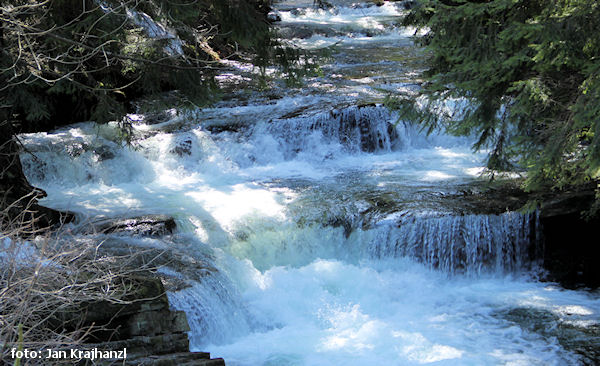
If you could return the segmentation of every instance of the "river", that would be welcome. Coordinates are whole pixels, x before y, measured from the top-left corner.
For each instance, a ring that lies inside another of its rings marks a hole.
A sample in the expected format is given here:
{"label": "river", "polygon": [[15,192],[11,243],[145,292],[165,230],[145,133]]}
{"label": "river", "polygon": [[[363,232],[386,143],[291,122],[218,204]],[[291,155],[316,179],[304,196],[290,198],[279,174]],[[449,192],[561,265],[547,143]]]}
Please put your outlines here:
{"label": "river", "polygon": [[[216,78],[232,93],[211,108],[184,111],[170,110],[158,118],[132,114],[134,136],[130,145],[122,144],[115,124],[80,123],[53,132],[22,135],[22,139],[29,152],[21,156],[28,179],[49,194],[40,204],[77,213],[77,223],[69,226],[71,230],[99,219],[165,214],[176,218],[177,232],[164,238],[117,237],[135,248],[162,248],[192,258],[186,262],[205,265],[210,271],[194,275],[183,265],[170,265],[158,271],[167,278],[175,278],[187,284],[168,293],[173,308],[186,311],[190,323],[192,347],[225,359],[228,365],[507,365],[556,365],[593,364],[599,342],[600,298],[596,292],[566,290],[553,283],[539,281],[539,225],[536,216],[512,212],[486,216],[460,200],[460,194],[480,188],[486,151],[472,152],[472,138],[448,136],[439,131],[426,136],[413,121],[403,121],[380,104],[389,92],[418,93],[418,77],[424,53],[412,44],[413,30],[398,25],[405,12],[402,2],[387,2],[379,7],[369,2],[334,1],[332,10],[315,9],[311,1],[289,0],[275,3],[282,35],[298,47],[307,49],[332,46],[331,55],[322,66],[322,75],[308,78],[302,87],[286,87],[274,81],[267,90],[251,91],[240,87],[254,70],[249,65],[228,60],[228,69]],[[452,108],[458,102],[450,100],[442,108]]]}

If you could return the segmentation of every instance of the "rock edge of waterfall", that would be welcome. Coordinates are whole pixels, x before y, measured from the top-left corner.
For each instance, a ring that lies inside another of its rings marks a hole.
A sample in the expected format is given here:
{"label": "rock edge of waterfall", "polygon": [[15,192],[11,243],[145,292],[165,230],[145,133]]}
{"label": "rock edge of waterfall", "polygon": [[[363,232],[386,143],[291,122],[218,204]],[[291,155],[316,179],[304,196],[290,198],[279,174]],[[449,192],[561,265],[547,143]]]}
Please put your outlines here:
{"label": "rock edge of waterfall", "polygon": [[104,359],[94,364],[109,365],[147,365],[176,366],[181,365],[214,366],[225,366],[225,361],[220,358],[211,359],[210,354],[206,352],[190,352],[188,333],[190,329],[185,312],[171,310],[165,288],[160,279],[149,273],[147,277],[139,276],[140,287],[134,299],[125,304],[116,304],[108,302],[99,302],[91,304],[70,316],[82,316],[84,323],[106,324],[107,329],[116,328],[103,334],[97,334],[98,339],[95,343],[84,344],[81,349],[96,349],[104,351],[127,349],[127,359]]}
{"label": "rock edge of waterfall", "polygon": [[595,190],[593,186],[561,192],[539,192],[527,193],[520,189],[509,185],[479,193],[463,192],[460,199],[473,202],[471,209],[477,212],[495,214],[507,211],[516,211],[523,210],[530,202],[536,202],[541,226],[541,234],[543,246],[543,268],[547,272],[543,280],[557,283],[568,289],[585,288],[594,289],[600,287],[600,269],[597,265],[597,258],[600,258],[600,247],[591,239],[595,237],[597,229],[600,225],[600,217],[597,215],[589,217],[585,215],[592,210],[595,197]]}

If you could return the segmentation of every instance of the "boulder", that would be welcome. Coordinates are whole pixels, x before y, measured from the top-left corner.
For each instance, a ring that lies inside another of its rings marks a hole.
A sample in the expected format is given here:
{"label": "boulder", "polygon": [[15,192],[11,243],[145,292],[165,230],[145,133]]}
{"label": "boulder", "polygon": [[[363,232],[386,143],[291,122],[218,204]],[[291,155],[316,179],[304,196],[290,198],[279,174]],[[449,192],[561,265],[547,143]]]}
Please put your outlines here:
{"label": "boulder", "polygon": [[277,13],[272,12],[267,15],[267,20],[271,23],[279,22],[282,20],[280,15]]}
{"label": "boulder", "polygon": [[170,150],[170,153],[178,155],[180,157],[186,156],[190,156],[192,155],[192,151],[193,143],[192,139],[188,137],[178,140],[174,148]]}

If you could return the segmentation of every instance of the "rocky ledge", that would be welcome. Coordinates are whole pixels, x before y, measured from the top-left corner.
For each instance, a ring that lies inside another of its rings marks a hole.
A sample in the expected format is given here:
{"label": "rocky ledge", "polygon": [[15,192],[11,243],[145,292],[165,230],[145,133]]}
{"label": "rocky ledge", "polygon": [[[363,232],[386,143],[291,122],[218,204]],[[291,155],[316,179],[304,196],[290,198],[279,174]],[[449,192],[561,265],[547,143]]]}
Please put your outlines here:
{"label": "rocky ledge", "polygon": [[446,198],[454,202],[460,202],[458,206],[467,208],[472,212],[486,214],[496,214],[508,211],[529,211],[537,207],[544,245],[543,256],[543,266],[546,271],[545,280],[556,282],[567,288],[600,288],[600,267],[597,263],[600,258],[600,247],[595,239],[600,222],[600,212],[594,212],[594,205],[596,201],[596,183],[585,186],[575,187],[570,190],[558,191],[524,192],[514,182],[485,188],[466,187],[462,194],[450,195]]}
{"label": "rocky ledge", "polygon": [[[189,366],[225,366],[225,361],[220,358],[211,359],[209,353],[201,352],[190,352],[188,335],[189,327],[186,315],[183,311],[174,311],[170,309],[164,286],[159,279],[148,273],[148,277],[142,276],[126,279],[136,285],[137,291],[125,301],[116,304],[108,301],[91,303],[78,309],[60,314],[57,320],[64,326],[75,325],[103,325],[100,329],[91,333],[85,343],[77,346],[79,350],[94,352],[97,350],[105,354],[109,351],[114,351],[115,358],[100,358],[93,360],[81,360],[78,365],[116,365]],[[118,353],[126,348],[126,358],[122,358],[123,354]]]}

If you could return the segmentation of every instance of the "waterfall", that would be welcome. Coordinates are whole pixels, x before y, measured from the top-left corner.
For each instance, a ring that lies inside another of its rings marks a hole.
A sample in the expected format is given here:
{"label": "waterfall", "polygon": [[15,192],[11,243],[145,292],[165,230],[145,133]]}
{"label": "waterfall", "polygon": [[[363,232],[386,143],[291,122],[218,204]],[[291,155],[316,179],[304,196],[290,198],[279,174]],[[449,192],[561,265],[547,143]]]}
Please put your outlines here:
{"label": "waterfall", "polygon": [[499,215],[451,215],[428,217],[409,216],[397,221],[387,220],[369,228],[348,228],[331,221],[302,225],[292,224],[260,224],[256,222],[249,231],[240,230],[231,245],[231,250],[236,256],[250,259],[257,269],[266,270],[275,266],[291,266],[296,267],[306,265],[317,259],[341,259],[350,263],[357,263],[368,258],[372,260],[388,260],[396,258],[409,258],[448,275],[465,275],[474,276],[485,274],[502,275],[535,269],[541,258],[541,242],[537,214],[525,214],[510,212]]}
{"label": "waterfall", "polygon": [[537,214],[523,214],[511,212],[498,215],[481,215],[447,216],[436,218],[408,218],[399,223],[379,231],[377,239],[371,242],[369,250],[372,257],[378,258],[407,256],[418,260],[433,268],[449,273],[479,274],[489,272],[501,274],[522,270],[531,269],[531,265],[541,259],[540,240]]}
{"label": "waterfall", "polygon": [[359,107],[355,106],[318,114],[314,116],[306,116],[276,120],[269,124],[268,129],[269,133],[281,138],[292,151],[297,152],[305,149],[310,146],[307,140],[315,132],[321,133],[327,140],[340,143],[349,151],[353,152],[362,151],[366,152],[383,151],[390,151],[397,146],[399,136],[392,122],[395,122],[392,115],[387,108],[380,106],[369,106]]}
{"label": "waterfall", "polygon": [[[268,272],[280,266],[303,267],[320,260],[343,260],[348,263],[359,263],[367,258],[373,261],[381,261],[384,269],[392,261],[415,260],[434,270],[451,278],[455,276],[477,277],[488,274],[499,276],[532,270],[540,258],[539,221],[536,214],[523,214],[511,212],[498,215],[475,215],[432,217],[426,218],[410,217],[393,224],[388,222],[367,230],[357,230],[346,237],[342,228],[315,225],[303,228],[293,225],[282,231],[284,235],[273,238],[273,232],[263,227],[255,227],[256,238],[246,237],[236,245],[245,246],[243,253],[238,254],[253,261],[253,266]],[[199,345],[207,343],[223,344],[258,330],[268,331],[270,327],[256,320],[247,309],[233,283],[222,272],[211,272],[191,282],[192,286],[168,294],[173,308],[186,311],[192,329],[190,336],[192,344]],[[225,265],[235,267],[234,260],[230,257]],[[242,276],[257,276],[252,271]]]}
{"label": "waterfall", "polygon": [[168,292],[169,301],[172,307],[185,311],[191,328],[190,337],[190,342],[197,345],[207,342],[221,344],[241,336],[248,334],[253,327],[253,321],[244,304],[240,300],[240,294],[235,291],[235,287],[230,282],[222,273],[216,272],[204,275],[200,281],[191,281],[191,286],[175,292]]}

